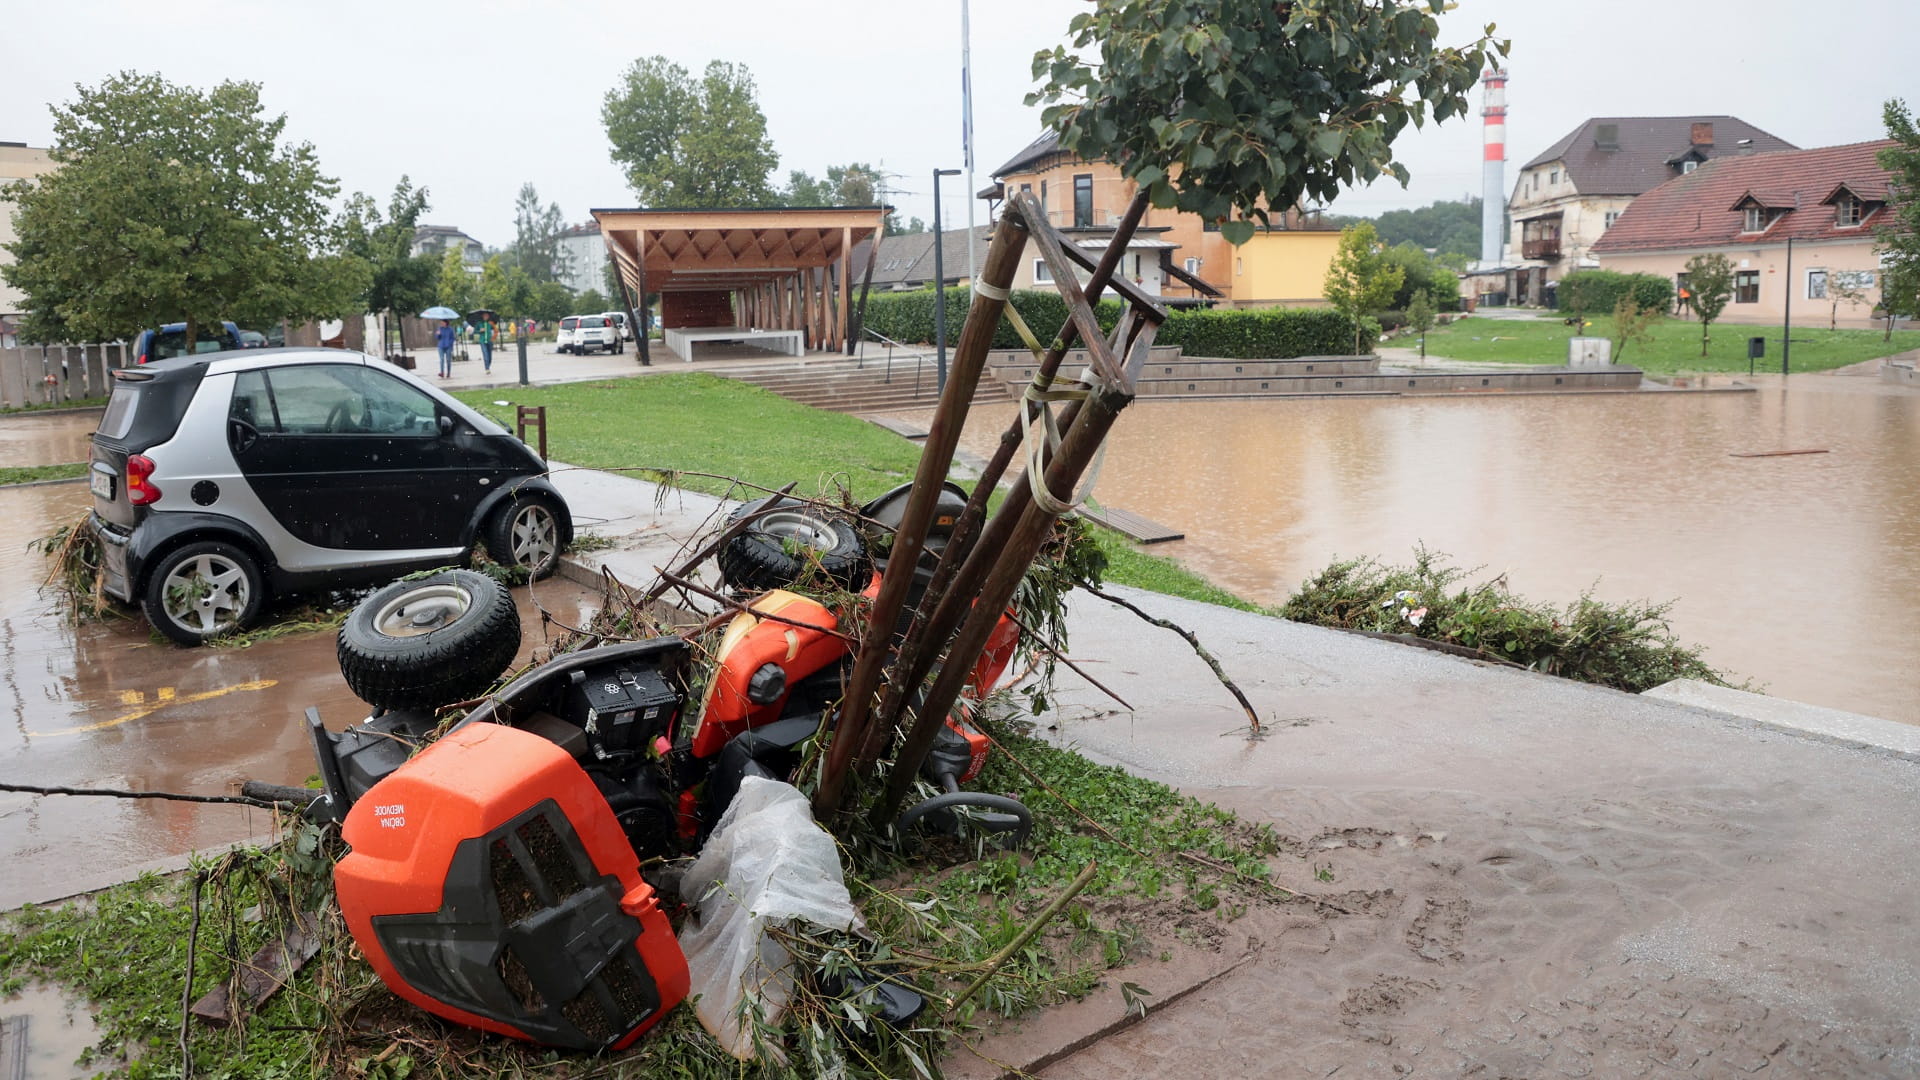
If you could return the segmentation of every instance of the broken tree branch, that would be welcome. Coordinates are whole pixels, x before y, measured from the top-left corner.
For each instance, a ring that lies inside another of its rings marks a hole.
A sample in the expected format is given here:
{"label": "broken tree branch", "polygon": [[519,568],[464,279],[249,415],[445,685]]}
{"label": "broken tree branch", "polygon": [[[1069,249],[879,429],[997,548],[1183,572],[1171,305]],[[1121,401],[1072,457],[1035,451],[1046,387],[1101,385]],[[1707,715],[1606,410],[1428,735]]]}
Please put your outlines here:
{"label": "broken tree branch", "polygon": [[983,986],[1008,959],[1024,946],[1075,897],[1091,882],[1097,870],[1097,863],[1089,862],[1061,895],[1056,898],[1012,940],[987,961],[984,970],[961,992],[948,1003],[949,1015]]}
{"label": "broken tree branch", "polygon": [[1252,734],[1259,735],[1264,731],[1257,713],[1247,697],[1225,672],[1221,664],[1201,643],[1193,632],[1168,620],[1152,615],[1128,601],[1103,591],[1084,579],[1078,579],[1076,585],[1094,596],[1128,610],[1146,622],[1177,633],[1186,639],[1195,652],[1211,669],[1220,683],[1233,695],[1248,716]]}

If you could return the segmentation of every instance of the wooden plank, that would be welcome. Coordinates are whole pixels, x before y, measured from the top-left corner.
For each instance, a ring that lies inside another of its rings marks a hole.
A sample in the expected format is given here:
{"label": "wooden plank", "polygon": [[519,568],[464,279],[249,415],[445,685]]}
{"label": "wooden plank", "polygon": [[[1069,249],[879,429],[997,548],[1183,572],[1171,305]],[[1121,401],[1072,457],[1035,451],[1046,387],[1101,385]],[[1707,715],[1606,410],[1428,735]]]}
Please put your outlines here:
{"label": "wooden plank", "polygon": [[28,1055],[28,1028],[29,1018],[26,1014],[0,1018],[0,1080],[26,1080]]}
{"label": "wooden plank", "polygon": [[1821,454],[1830,453],[1828,449],[1797,449],[1795,450],[1782,450],[1759,452],[1738,452],[1730,453],[1730,456],[1738,458],[1757,458]]}
{"label": "wooden plank", "polygon": [[1185,534],[1126,510],[1110,507],[1097,508],[1090,505],[1082,505],[1078,511],[1086,519],[1096,524],[1118,532],[1141,544],[1152,544],[1184,539]]}
{"label": "wooden plank", "polygon": [[265,945],[236,969],[235,974],[194,1003],[190,1010],[193,1015],[211,1026],[224,1027],[236,1019],[244,1020],[251,1011],[279,990],[318,952],[321,942],[317,915],[296,916],[278,940]]}

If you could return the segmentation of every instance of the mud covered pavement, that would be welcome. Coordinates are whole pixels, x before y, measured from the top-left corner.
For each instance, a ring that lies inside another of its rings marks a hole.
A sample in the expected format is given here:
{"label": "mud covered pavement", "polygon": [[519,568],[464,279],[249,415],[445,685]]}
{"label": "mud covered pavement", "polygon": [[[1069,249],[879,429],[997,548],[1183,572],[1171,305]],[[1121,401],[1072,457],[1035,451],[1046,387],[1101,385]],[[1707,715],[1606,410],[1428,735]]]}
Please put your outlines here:
{"label": "mud covered pavement", "polygon": [[1175,1076],[1920,1076],[1919,872],[1920,764],[1877,752],[1845,748],[1643,698],[1129,590],[1134,601],[1195,629],[1252,696],[1273,733],[1261,742],[1230,733],[1244,721],[1191,657],[1174,658],[1129,617],[1090,600],[1075,602],[1073,649],[1139,711],[1119,714],[1089,689],[1071,694],[1052,735],[1064,742],[1267,823],[1287,837],[1280,875],[1342,904],[1352,915],[1256,909],[1239,929],[1255,939],[1240,966],[1149,1018],[1041,1071],[1054,1080]]}
{"label": "mud covered pavement", "polygon": [[[0,714],[8,718],[0,735],[0,778],[37,785],[230,794],[247,777],[299,785],[315,768],[299,722],[307,706],[317,706],[333,730],[358,721],[368,713],[339,677],[332,631],[291,635],[240,649],[186,649],[155,641],[137,617],[72,626],[37,589],[46,564],[26,543],[80,518],[91,503],[84,483],[0,488]],[[157,860],[270,833],[271,814],[247,808],[115,799],[0,795],[0,910],[122,880]],[[541,603],[562,621],[577,625],[598,605],[595,593],[557,578],[533,586]],[[524,626],[520,661],[543,641],[538,614],[523,586],[514,590]]]}

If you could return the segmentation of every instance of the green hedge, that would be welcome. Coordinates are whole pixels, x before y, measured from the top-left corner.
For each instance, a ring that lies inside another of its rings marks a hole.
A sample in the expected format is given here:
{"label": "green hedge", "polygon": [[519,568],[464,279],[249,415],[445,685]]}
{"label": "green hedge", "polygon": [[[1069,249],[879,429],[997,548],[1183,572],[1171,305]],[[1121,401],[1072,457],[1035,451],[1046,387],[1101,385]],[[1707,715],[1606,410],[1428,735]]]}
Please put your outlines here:
{"label": "green hedge", "polygon": [[1562,310],[1596,314],[1611,313],[1623,295],[1631,295],[1640,308],[1666,310],[1672,307],[1674,295],[1673,283],[1663,276],[1644,273],[1625,274],[1604,270],[1581,270],[1567,275],[1559,281],[1558,304]]}
{"label": "green hedge", "polygon": [[[1352,320],[1328,309],[1277,309],[1179,310],[1171,312],[1156,339],[1157,345],[1177,345],[1189,356],[1237,359],[1281,359],[1310,355],[1351,354],[1356,334]],[[934,337],[935,292],[925,289],[912,292],[872,293],[866,305],[866,327],[902,343],[931,343]],[[1044,344],[1068,318],[1065,302],[1055,290],[1013,290],[1010,301]],[[945,289],[948,344],[956,343],[970,304],[969,289]],[[1023,344],[1009,321],[1003,319],[996,330],[992,347],[998,349],[1020,348]],[[1095,313],[1103,330],[1110,331],[1120,316],[1121,304],[1109,298],[1098,305]],[[1371,335],[1363,343],[1371,349]]]}

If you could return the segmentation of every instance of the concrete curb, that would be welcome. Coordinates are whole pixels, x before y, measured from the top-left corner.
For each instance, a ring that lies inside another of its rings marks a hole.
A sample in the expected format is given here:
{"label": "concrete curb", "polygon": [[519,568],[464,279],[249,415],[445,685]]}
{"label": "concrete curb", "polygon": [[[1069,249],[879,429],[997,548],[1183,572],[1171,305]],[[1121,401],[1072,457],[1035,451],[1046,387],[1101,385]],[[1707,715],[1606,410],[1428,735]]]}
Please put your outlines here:
{"label": "concrete curb", "polygon": [[1639,696],[1664,701],[1703,712],[1745,720],[1763,727],[1853,749],[1865,750],[1920,763],[1920,727],[1682,678],[1645,691]]}

